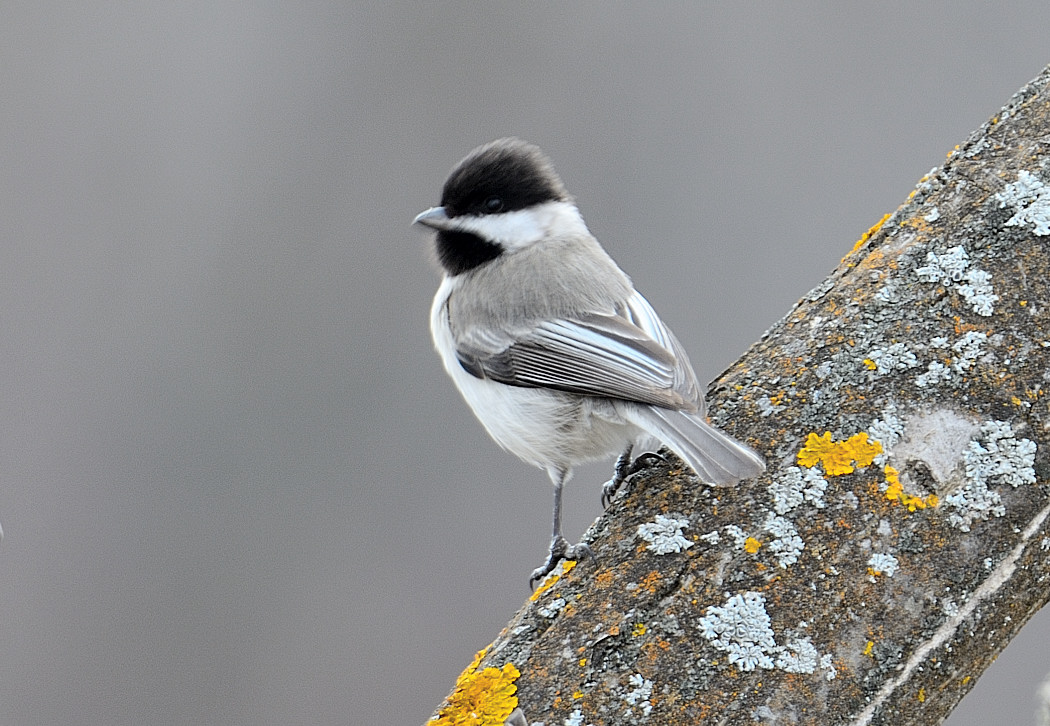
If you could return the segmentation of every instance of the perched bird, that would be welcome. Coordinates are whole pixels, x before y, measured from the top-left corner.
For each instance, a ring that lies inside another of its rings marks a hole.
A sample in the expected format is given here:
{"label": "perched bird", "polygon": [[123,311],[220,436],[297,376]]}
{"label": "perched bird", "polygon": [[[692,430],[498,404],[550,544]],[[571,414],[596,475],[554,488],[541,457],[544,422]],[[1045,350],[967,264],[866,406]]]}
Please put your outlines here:
{"label": "perched bird", "polygon": [[516,138],[505,138],[478,147],[454,168],[443,186],[441,205],[420,213],[413,222],[436,230],[436,257],[445,275],[431,308],[430,330],[445,369],[476,416],[497,444],[527,462],[546,470],[554,486],[553,536],[547,561],[532,573],[532,584],[553,570],[561,559],[594,558],[587,544],[569,545],[561,533],[561,492],[577,464],[619,454],[614,476],[603,488],[603,502],[608,503],[631,471],[632,448],[656,439],[680,456],[705,483],[726,484],[760,474],[766,467],[761,455],[705,421],[706,406],[696,376],[680,343],[590,232],[550,161],[539,148]]}

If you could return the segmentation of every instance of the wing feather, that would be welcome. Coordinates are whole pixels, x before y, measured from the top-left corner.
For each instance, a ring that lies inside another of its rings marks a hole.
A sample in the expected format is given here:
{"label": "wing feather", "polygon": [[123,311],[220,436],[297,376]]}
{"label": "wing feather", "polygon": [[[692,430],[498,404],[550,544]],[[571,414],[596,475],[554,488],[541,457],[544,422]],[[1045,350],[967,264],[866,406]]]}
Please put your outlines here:
{"label": "wing feather", "polygon": [[472,329],[457,336],[457,355],[463,368],[476,377],[487,378],[510,385],[558,390],[586,395],[609,397],[691,412],[703,412],[703,401],[693,371],[680,344],[661,322],[647,301],[636,293],[621,310],[611,314],[585,314],[543,322],[524,330]]}

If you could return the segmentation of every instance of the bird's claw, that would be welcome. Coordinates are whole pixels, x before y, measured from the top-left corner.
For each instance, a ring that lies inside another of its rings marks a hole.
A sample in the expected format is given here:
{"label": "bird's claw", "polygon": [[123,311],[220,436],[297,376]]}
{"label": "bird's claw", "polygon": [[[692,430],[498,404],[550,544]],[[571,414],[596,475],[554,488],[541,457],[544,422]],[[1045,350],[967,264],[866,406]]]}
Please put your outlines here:
{"label": "bird's claw", "polygon": [[571,560],[578,561],[585,557],[591,560],[596,566],[597,560],[590,547],[582,542],[570,546],[566,539],[559,535],[552,540],[548,557],[543,565],[533,571],[529,579],[530,589],[534,589],[539,582],[554,570],[562,560]]}
{"label": "bird's claw", "polygon": [[645,452],[632,462],[630,456],[630,448],[617,460],[614,472],[614,477],[603,485],[601,500],[603,508],[607,509],[626,480],[643,469],[656,462],[666,463],[666,458],[657,452]]}
{"label": "bird's claw", "polygon": [[615,476],[604,484],[602,487],[601,502],[603,509],[607,509],[611,503],[623,482],[622,480]]}

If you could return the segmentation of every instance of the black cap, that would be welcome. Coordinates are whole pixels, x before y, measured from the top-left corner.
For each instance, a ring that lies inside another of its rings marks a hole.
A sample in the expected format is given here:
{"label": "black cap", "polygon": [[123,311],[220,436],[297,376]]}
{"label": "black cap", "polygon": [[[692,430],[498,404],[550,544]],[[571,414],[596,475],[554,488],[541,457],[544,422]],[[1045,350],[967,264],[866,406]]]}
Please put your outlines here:
{"label": "black cap", "polygon": [[443,188],[441,203],[450,217],[466,214],[482,215],[521,210],[541,203],[555,201],[572,201],[549,159],[540,148],[517,138],[511,137],[496,140],[476,148],[452,170]]}

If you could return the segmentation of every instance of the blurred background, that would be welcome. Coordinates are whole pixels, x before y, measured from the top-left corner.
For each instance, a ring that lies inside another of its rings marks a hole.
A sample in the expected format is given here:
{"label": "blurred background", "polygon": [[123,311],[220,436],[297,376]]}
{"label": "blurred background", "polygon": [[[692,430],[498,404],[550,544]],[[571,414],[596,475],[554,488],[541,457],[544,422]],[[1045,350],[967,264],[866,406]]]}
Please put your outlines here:
{"label": "blurred background", "polygon": [[[5,3],[0,28],[0,331],[0,523],[0,724],[420,724],[528,595],[527,576],[546,554],[551,498],[546,476],[497,449],[445,379],[428,337],[426,313],[439,280],[426,235],[409,224],[416,213],[436,203],[447,171],[474,146],[501,135],[518,134],[547,149],[592,229],[684,342],[703,380],[714,378],[828,273],[864,231],[904,200],[916,181],[1050,62],[1050,6],[1043,0],[1013,3],[814,3],[544,4],[345,2]],[[951,717],[950,726],[1032,722],[1036,686],[1049,669],[1050,616],[1034,620]],[[582,469],[567,494],[566,535],[573,540],[595,519],[610,463]]]}

